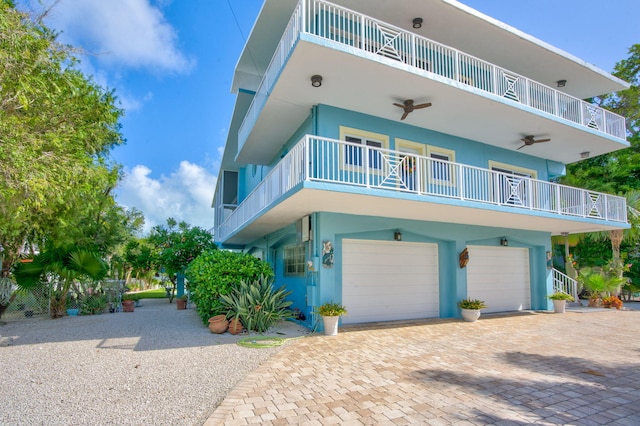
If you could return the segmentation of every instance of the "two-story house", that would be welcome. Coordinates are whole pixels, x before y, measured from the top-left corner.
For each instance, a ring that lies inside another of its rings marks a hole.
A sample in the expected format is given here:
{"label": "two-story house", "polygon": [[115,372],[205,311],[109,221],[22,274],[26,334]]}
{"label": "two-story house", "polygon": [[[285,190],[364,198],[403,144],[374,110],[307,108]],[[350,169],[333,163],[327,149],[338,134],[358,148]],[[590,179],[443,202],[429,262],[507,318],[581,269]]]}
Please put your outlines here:
{"label": "two-story house", "polygon": [[340,302],[349,309],[344,323],[459,316],[457,302],[466,296],[486,300],[489,312],[550,308],[546,295],[553,291],[555,273],[550,267],[551,235],[628,228],[624,198],[552,183],[565,173],[565,164],[627,147],[624,118],[582,100],[626,88],[627,84],[594,66],[453,0],[409,0],[398,2],[363,0],[266,0],[235,69],[232,91],[238,94],[214,195],[216,241],[223,247],[241,249],[273,264],[277,283],[292,290],[293,307],[304,313],[311,327],[314,307],[326,301]]}

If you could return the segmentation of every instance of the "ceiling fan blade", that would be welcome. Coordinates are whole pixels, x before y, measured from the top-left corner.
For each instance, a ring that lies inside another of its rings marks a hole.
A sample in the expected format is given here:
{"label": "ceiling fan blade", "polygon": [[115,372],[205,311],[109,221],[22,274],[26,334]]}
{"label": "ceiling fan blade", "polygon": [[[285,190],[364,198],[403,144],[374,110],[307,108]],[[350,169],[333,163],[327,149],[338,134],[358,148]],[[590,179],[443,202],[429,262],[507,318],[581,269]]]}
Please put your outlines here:
{"label": "ceiling fan blade", "polygon": [[420,109],[432,106],[432,103],[423,103],[425,104],[414,105],[414,109]]}
{"label": "ceiling fan blade", "polygon": [[528,145],[525,144],[516,149],[519,150],[525,147],[526,146]]}
{"label": "ceiling fan blade", "polygon": [[541,140],[535,140],[534,143],[539,143],[548,142],[552,140],[550,139],[543,139]]}
{"label": "ceiling fan blade", "polygon": [[405,106],[401,104],[395,103],[393,103],[393,105],[401,108],[405,108]]}
{"label": "ceiling fan blade", "polygon": [[407,112],[405,111],[401,118],[401,120],[403,120],[408,116],[409,112]]}

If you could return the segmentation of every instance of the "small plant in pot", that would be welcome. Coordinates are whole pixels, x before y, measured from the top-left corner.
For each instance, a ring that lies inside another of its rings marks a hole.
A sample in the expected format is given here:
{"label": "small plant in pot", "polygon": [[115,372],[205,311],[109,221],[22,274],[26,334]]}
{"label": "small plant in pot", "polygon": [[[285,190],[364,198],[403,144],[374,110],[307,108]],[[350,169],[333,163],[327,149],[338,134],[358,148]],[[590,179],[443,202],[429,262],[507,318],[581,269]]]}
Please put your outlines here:
{"label": "small plant in pot", "polygon": [[184,294],[176,298],[176,306],[178,310],[183,310],[187,308],[188,295],[186,294]]}
{"label": "small plant in pot", "polygon": [[122,297],[122,302],[123,312],[134,312],[135,303],[135,299],[136,297],[132,294],[124,294]]}
{"label": "small plant in pot", "polygon": [[554,313],[564,313],[565,311],[567,301],[571,302],[574,301],[573,296],[563,292],[557,292],[548,296],[549,299],[552,300],[554,307]]}
{"label": "small plant in pot", "polygon": [[337,335],[338,331],[338,326],[339,318],[343,315],[347,315],[347,309],[342,305],[338,303],[332,302],[327,302],[322,305],[318,307],[315,313],[322,316],[323,320],[324,330],[324,334],[332,336]]}
{"label": "small plant in pot", "polygon": [[477,320],[480,316],[480,310],[486,308],[487,306],[485,302],[481,300],[477,299],[466,298],[458,302],[458,306],[461,310],[463,319],[468,322],[473,322]]}

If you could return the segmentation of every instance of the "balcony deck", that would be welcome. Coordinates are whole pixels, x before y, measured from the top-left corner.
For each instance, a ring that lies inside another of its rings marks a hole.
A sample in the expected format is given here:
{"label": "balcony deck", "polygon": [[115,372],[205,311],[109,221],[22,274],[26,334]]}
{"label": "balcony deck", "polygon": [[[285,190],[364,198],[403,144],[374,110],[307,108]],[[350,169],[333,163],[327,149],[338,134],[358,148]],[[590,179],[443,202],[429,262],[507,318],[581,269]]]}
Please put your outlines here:
{"label": "balcony deck", "polygon": [[[440,222],[448,222],[544,231],[556,234],[563,232],[584,232],[627,227],[625,198],[534,179],[427,157],[311,136],[305,136],[226,219],[216,230],[216,241],[242,243],[274,231],[304,215],[316,211],[327,211],[392,217]],[[216,215],[229,206],[217,206]],[[241,233],[248,226],[253,226],[253,230]]]}
{"label": "balcony deck", "polygon": [[[324,41],[327,46],[338,48],[363,57],[374,55],[418,75],[458,88],[491,97],[507,104],[552,117],[560,122],[617,140],[624,144],[626,135],[625,121],[623,117],[526,77],[453,48],[359,13],[319,0],[302,0],[295,10],[238,133],[238,150],[242,157],[243,144],[249,139],[269,97],[273,96],[276,83],[283,77],[282,70],[302,37],[309,36],[314,40]],[[318,67],[306,57],[308,67]],[[597,155],[597,150],[591,149],[592,154]],[[570,162],[561,158],[557,161]]]}

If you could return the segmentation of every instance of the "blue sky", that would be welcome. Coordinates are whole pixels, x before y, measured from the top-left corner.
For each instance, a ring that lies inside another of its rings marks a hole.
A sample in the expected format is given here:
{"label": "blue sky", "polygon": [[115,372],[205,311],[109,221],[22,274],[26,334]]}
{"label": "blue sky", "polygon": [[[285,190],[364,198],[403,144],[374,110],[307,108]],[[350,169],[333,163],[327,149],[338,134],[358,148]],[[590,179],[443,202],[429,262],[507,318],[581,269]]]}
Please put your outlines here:
{"label": "blue sky", "polygon": [[[122,205],[139,208],[146,216],[146,229],[163,222],[170,216],[206,228],[213,226],[213,212],[210,207],[220,159],[235,99],[229,91],[234,68],[263,0],[59,0],[46,21],[49,26],[61,32],[61,40],[91,53],[81,57],[83,70],[103,86],[115,90],[125,114],[121,122],[127,145],[114,149],[113,158],[124,166],[125,177],[117,191],[117,199]],[[640,15],[640,0],[530,0],[525,2],[509,0],[462,0],[465,4],[568,52],[607,71],[611,71],[616,62],[627,57],[629,46],[640,41],[640,30],[636,21]],[[42,0],[46,6],[54,0]]]}

